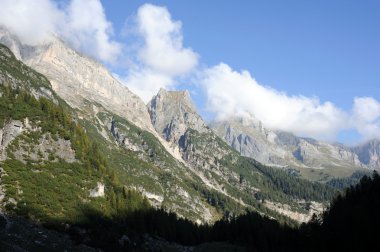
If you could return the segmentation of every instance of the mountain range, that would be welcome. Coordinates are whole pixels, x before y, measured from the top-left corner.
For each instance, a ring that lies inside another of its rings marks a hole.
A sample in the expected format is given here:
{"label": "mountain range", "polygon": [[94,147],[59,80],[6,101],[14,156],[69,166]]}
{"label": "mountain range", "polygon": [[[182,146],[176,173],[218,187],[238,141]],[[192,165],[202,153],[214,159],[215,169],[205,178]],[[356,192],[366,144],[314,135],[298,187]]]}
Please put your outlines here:
{"label": "mountain range", "polygon": [[[66,111],[84,130],[84,134],[96,144],[96,153],[101,153],[103,157],[90,163],[101,170],[107,165],[111,180],[125,188],[136,191],[146,197],[152,205],[199,223],[211,223],[223,217],[228,218],[252,210],[279,220],[309,221],[313,213],[321,212],[335,193],[333,188],[315,181],[327,181],[335,177],[348,177],[358,170],[380,169],[380,142],[375,140],[353,148],[295,136],[291,133],[269,130],[253,116],[246,118],[231,118],[225,121],[213,122],[208,125],[197,112],[188,91],[169,91],[162,89],[146,104],[121,83],[100,63],[77,52],[55,35],[48,42],[35,46],[25,45],[3,27],[0,31],[0,42],[8,47],[1,47],[2,66],[0,78],[1,85],[16,90],[25,90],[36,99],[46,99]],[[5,162],[45,163],[83,164],[75,146],[84,141],[50,131],[43,131],[42,121],[47,119],[32,120],[27,113],[16,118],[5,116],[0,129],[1,147],[1,160]],[[80,195],[83,202],[92,202],[102,198],[111,198],[111,183],[97,174],[77,182],[80,187],[74,188],[67,184],[72,193]],[[23,199],[24,184],[29,182],[15,173],[15,181],[0,188],[2,205],[17,206]],[[38,168],[24,171],[30,176],[40,173]],[[4,174],[12,174],[9,163],[2,168]],[[16,66],[21,70],[11,70]],[[34,189],[40,185],[33,184]]]}
{"label": "mountain range", "polygon": [[338,143],[333,144],[319,141],[309,138],[297,137],[291,133],[273,130],[267,128],[257,119],[253,116],[249,117],[238,117],[223,121],[213,122],[209,125],[217,134],[242,155],[253,158],[266,165],[282,167],[293,169],[307,179],[326,181],[333,176],[337,177],[344,176],[349,176],[353,171],[365,169],[370,170],[379,170],[379,152],[380,148],[379,141],[375,139],[354,147],[348,147]]}

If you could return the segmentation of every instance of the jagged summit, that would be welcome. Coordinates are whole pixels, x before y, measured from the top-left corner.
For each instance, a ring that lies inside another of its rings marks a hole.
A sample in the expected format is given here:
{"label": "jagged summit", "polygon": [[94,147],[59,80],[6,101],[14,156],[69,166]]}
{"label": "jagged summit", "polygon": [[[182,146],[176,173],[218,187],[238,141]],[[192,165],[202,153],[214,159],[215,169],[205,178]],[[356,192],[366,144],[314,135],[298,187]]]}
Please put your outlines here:
{"label": "jagged summit", "polygon": [[196,109],[191,99],[190,94],[188,90],[176,91],[168,91],[161,87],[158,93],[152,100],[156,98],[156,100],[159,99],[165,100],[164,104],[165,103],[169,103],[167,102],[175,103],[179,106],[186,106],[189,111],[196,113]]}
{"label": "jagged summit", "polygon": [[154,96],[147,106],[150,114],[151,120],[157,132],[163,136],[163,138],[170,142],[174,143],[178,141],[180,136],[184,134],[186,130],[190,128],[202,132],[206,132],[208,129],[202,118],[197,114],[196,109],[191,100],[189,92],[187,90],[183,91],[167,91],[161,88],[156,96]]}

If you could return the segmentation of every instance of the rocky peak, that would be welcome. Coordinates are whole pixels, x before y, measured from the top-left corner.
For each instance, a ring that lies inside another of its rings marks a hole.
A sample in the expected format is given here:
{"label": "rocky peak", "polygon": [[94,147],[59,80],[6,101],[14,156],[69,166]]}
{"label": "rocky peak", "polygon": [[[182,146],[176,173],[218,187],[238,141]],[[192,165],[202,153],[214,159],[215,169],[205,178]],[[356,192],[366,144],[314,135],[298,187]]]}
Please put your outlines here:
{"label": "rocky peak", "polygon": [[380,165],[380,140],[374,139],[363,144],[353,148],[353,151],[357,154],[360,161],[369,167],[373,169],[379,169]]}
{"label": "rocky peak", "polygon": [[177,144],[180,137],[190,128],[198,131],[199,132],[206,132],[208,129],[203,120],[197,113],[194,105],[191,100],[190,95],[188,91],[167,91],[161,88],[157,95],[153,97],[151,101],[147,104],[152,123],[158,133],[162,135],[163,138],[170,142]]}

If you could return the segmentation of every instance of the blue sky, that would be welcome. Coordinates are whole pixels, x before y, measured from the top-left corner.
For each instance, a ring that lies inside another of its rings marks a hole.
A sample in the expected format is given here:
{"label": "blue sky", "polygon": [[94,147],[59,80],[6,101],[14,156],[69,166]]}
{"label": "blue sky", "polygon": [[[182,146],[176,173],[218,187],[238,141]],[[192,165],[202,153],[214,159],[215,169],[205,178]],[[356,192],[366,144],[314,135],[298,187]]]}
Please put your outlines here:
{"label": "blue sky", "polygon": [[[174,20],[180,20],[183,26],[184,46],[190,47],[199,54],[201,63],[210,66],[223,62],[238,70],[244,69],[249,71],[259,83],[287,93],[289,95],[303,95],[309,97],[317,96],[322,102],[330,101],[343,110],[351,111],[354,97],[370,96],[378,100],[380,99],[380,1],[152,1],[155,5],[166,6]],[[109,20],[113,22],[116,34],[125,28],[126,19],[142,5],[145,1],[124,1],[108,0],[102,1]],[[344,142],[354,142],[361,138],[355,129],[346,129],[338,132],[336,140]],[[209,119],[210,117],[205,109],[204,97],[200,91],[193,97],[202,113]]]}
{"label": "blue sky", "polygon": [[155,1],[79,0],[41,0],[32,4],[27,0],[1,0],[0,23],[19,36],[23,43],[34,45],[46,41],[53,31],[76,49],[103,62],[118,79],[146,101],[162,87],[173,90],[189,88],[200,113],[208,120],[223,120],[233,116],[255,116],[270,128],[289,131],[299,135],[330,141],[339,141],[351,144],[380,137],[380,1],[359,1],[344,0],[326,1],[226,1],[207,0]]}
{"label": "blue sky", "polygon": [[[353,96],[372,96],[380,100],[380,1],[227,1],[201,1],[151,1],[151,3],[167,7],[173,18],[183,23],[184,45],[189,46],[201,56],[202,64],[215,65],[222,61],[237,69],[248,69],[259,82],[294,95],[301,94],[308,96],[316,95],[322,100],[328,100],[347,110],[351,109]],[[102,1],[109,20],[113,22],[116,33],[123,29],[126,19],[142,5],[145,1],[126,1],[108,0]]]}

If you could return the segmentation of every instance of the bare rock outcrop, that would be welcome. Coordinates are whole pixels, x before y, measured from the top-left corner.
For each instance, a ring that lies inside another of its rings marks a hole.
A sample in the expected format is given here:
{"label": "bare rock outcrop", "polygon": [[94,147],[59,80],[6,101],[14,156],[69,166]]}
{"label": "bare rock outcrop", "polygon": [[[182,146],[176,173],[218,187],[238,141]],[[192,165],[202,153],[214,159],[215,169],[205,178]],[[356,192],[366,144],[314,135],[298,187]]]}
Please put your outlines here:
{"label": "bare rock outcrop", "polygon": [[202,118],[197,113],[195,107],[192,102],[188,91],[167,91],[163,89],[160,89],[159,93],[147,104],[152,123],[158,133],[167,141],[174,145],[178,145],[179,140],[189,128],[197,131],[201,133],[207,132],[208,129]]}
{"label": "bare rock outcrop", "polygon": [[11,142],[19,135],[22,133],[23,129],[23,124],[21,121],[17,120],[11,120],[10,122],[6,123],[4,127],[0,129],[0,161],[5,160],[7,156],[6,149]]}

